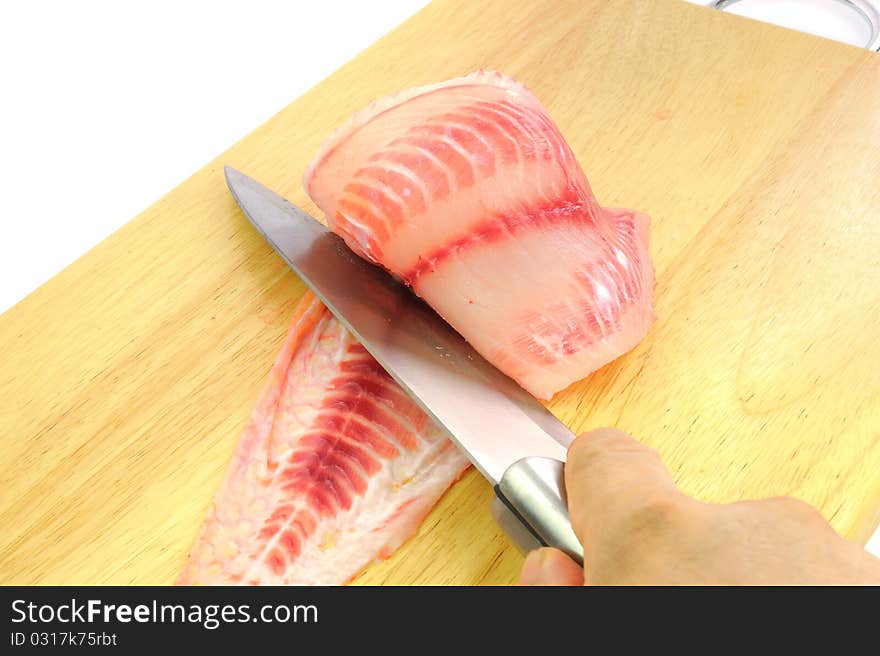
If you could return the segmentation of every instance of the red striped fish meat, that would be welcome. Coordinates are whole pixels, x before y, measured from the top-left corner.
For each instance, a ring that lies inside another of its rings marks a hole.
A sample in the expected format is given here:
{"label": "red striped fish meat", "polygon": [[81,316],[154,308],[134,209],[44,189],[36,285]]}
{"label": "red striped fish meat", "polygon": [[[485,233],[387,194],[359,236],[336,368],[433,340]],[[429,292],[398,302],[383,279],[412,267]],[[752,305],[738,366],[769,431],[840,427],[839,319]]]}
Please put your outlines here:
{"label": "red striped fish meat", "polygon": [[414,88],[375,102],[349,120],[323,144],[303,178],[307,192],[352,249],[407,283],[491,362],[536,396],[545,399],[632,349],[646,335],[654,319],[652,304],[654,273],[648,250],[648,216],[631,210],[600,207],[574,155],[541,103],[525,86],[500,73],[483,71],[434,85]]}
{"label": "red striped fish meat", "polygon": [[314,296],[308,292],[296,311],[284,344],[182,572],[178,584],[340,584],[348,581],[370,562],[386,557],[415,532],[426,514],[469,465],[466,458]]}

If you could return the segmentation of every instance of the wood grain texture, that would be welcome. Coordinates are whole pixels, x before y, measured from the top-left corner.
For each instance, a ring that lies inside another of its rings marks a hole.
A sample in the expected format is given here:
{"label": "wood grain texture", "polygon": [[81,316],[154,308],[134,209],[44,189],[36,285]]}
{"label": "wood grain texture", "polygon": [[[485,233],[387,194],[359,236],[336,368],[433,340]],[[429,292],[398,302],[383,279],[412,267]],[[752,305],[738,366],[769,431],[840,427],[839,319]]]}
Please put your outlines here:
{"label": "wood grain texture", "polygon": [[[858,49],[671,0],[505,1],[477,3],[438,0],[275,116],[0,318],[0,583],[171,583],[179,572],[283,338],[288,317],[304,287],[246,222],[223,184],[222,163],[241,169],[314,212],[299,183],[312,154],[331,129],[373,99],[414,84],[434,82],[479,68],[499,68],[529,85],[550,111],[576,153],[601,203],[636,208],[652,216],[651,251],[657,270],[656,326],[639,348],[556,396],[550,407],[575,430],[615,424],[658,450],[685,491],[712,502],[786,494],[814,503],[843,535],[864,542],[880,521],[880,88],[880,57]],[[503,584],[515,582],[521,559],[490,520],[488,486],[472,472],[449,492],[414,537],[390,559],[366,569],[358,583]]]}

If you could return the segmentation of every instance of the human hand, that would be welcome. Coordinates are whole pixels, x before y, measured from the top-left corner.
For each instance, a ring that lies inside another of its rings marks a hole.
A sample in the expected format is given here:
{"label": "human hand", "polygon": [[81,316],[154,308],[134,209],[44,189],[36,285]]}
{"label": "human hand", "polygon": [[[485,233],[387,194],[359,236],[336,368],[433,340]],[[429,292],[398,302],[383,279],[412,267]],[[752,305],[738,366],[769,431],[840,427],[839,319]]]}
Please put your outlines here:
{"label": "human hand", "polygon": [[704,504],[679,491],[657,453],[618,430],[601,429],[580,436],[569,449],[565,477],[572,525],[584,548],[584,569],[560,551],[548,547],[529,553],[521,572],[521,585],[587,585],[673,584],[696,585],[763,584],[880,584],[880,560],[836,533],[818,511],[800,500],[784,497],[724,504]]}

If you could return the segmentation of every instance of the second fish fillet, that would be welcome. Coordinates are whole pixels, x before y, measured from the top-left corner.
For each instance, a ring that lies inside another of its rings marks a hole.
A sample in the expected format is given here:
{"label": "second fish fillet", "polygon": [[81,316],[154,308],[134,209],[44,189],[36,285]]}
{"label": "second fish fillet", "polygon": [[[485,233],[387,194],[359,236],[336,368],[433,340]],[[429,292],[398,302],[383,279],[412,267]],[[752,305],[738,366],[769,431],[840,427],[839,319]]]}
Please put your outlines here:
{"label": "second fish fillet", "polygon": [[298,306],[284,344],[205,521],[178,582],[182,584],[340,584],[348,581],[370,562],[387,557],[415,532],[426,514],[469,465],[467,459],[315,297],[309,291]]}
{"label": "second fish fillet", "polygon": [[371,104],[334,133],[319,150],[303,180],[307,191],[351,248],[404,281],[491,362],[543,400],[633,348],[646,335],[654,319],[652,304],[654,274],[648,250],[648,216],[634,211],[600,207],[574,155],[544,108],[526,87],[501,73],[480,72],[433,85],[413,88]]}

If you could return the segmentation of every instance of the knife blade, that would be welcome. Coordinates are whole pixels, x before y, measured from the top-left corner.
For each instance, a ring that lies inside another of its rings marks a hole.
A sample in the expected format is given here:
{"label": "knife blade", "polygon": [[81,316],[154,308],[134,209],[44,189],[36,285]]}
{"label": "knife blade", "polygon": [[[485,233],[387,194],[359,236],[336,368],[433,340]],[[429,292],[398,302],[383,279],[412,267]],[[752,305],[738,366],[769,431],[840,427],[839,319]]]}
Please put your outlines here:
{"label": "knife blade", "polygon": [[[228,187],[247,218],[283,259],[414,400],[440,425],[490,483],[508,511],[541,544],[564,542],[559,546],[578,559],[581,547],[570,528],[562,483],[562,462],[574,435],[540,403],[487,361],[439,315],[386,272],[355,254],[337,235],[307,213],[253,179],[227,165],[224,170]],[[511,517],[501,517],[502,526]]]}

